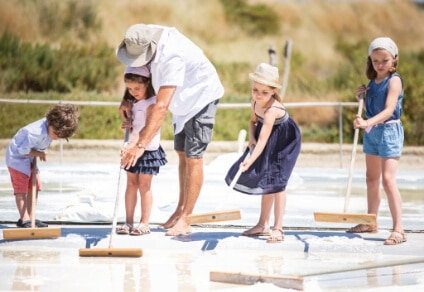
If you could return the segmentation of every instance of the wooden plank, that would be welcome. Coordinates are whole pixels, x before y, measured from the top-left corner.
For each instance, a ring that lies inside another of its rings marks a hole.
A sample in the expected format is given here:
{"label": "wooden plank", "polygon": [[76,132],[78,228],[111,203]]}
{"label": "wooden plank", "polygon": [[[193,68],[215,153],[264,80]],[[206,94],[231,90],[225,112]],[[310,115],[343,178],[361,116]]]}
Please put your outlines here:
{"label": "wooden plank", "polygon": [[3,238],[6,239],[31,239],[52,238],[56,238],[61,236],[61,228],[53,228],[49,227],[47,228],[19,228],[3,229]]}
{"label": "wooden plank", "polygon": [[81,248],[83,249],[79,249],[79,256],[84,257],[140,257],[144,254],[143,253],[141,248]]}
{"label": "wooden plank", "polygon": [[303,277],[293,276],[270,275],[252,274],[237,272],[210,271],[210,281],[228,283],[234,284],[249,285],[253,285],[257,283],[271,283],[281,288],[290,289],[303,290]]}
{"label": "wooden plank", "polygon": [[407,257],[407,258],[377,262],[366,263],[355,266],[351,266],[342,268],[338,268],[316,272],[308,273],[302,275],[296,276],[265,275],[257,274],[251,274],[236,272],[210,271],[210,281],[244,285],[253,285],[257,283],[271,283],[281,288],[303,290],[303,280],[307,277],[313,277],[325,275],[363,270],[397,266],[424,263],[424,257]]}
{"label": "wooden plank", "polygon": [[226,211],[222,211],[212,212],[193,214],[189,215],[189,223],[192,224],[196,224],[207,223],[224,221],[237,220],[241,219],[241,217],[240,210],[230,210]]}
{"label": "wooden plank", "polygon": [[356,271],[363,270],[390,267],[416,264],[420,263],[424,263],[424,257],[414,257],[408,256],[408,257],[400,259],[369,262],[357,265],[351,265],[348,267],[340,268],[336,268],[329,270],[322,270],[318,272],[314,272],[305,274],[299,276],[306,277],[312,277],[324,275]]}
{"label": "wooden plank", "polygon": [[373,225],[377,225],[377,222],[376,215],[374,214],[348,213],[334,213],[318,212],[314,212],[314,217],[315,221],[324,222],[347,223],[366,224]]}

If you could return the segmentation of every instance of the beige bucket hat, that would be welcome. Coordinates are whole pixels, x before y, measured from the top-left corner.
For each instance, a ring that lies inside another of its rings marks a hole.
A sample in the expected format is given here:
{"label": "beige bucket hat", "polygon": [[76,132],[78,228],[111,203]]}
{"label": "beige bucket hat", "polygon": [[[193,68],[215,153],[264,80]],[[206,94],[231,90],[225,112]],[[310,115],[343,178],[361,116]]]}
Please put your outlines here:
{"label": "beige bucket hat", "polygon": [[124,64],[128,66],[135,67],[139,67],[144,65],[149,62],[156,51],[157,45],[163,31],[163,29],[156,27],[143,24],[135,24],[128,28],[126,32],[123,40],[118,46],[116,50],[116,54],[118,59]]}

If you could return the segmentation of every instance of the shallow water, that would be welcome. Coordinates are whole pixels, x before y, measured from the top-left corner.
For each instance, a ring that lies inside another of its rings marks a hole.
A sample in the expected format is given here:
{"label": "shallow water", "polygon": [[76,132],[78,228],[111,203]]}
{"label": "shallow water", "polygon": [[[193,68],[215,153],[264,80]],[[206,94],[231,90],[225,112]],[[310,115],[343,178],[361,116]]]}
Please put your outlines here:
{"label": "shallow water", "polygon": [[[89,223],[98,222],[110,222],[113,215],[114,203],[118,192],[120,195],[119,221],[123,221],[125,213],[123,199],[126,177],[125,173],[117,165],[110,163],[97,164],[93,163],[40,163],[41,177],[43,189],[40,193],[37,208],[37,219],[49,221]],[[288,198],[283,226],[312,228],[316,227],[345,228],[344,224],[314,222],[313,212],[343,212],[348,172],[347,168],[295,168],[287,190]],[[237,153],[228,153],[220,156],[205,167],[204,185],[195,209],[195,213],[239,209],[242,215],[242,220],[223,222],[219,224],[244,226],[256,224],[259,215],[260,196],[249,196],[233,191],[225,184],[224,179],[227,170],[237,157]],[[424,230],[424,170],[403,170],[398,172],[398,185],[403,197],[403,221],[406,230]],[[152,186],[154,202],[151,218],[151,223],[163,223],[174,210],[178,197],[178,188],[177,165],[166,165],[153,180]],[[0,162],[0,204],[2,208],[0,222],[15,222],[18,218],[8,172],[4,162]],[[349,213],[366,213],[366,196],[365,173],[363,169],[355,169],[353,177],[351,196],[349,202]],[[380,208],[379,221],[380,228],[391,229],[391,219],[386,197],[383,191],[383,200]],[[139,218],[140,210],[137,206],[135,221]]]}
{"label": "shallow water", "polygon": [[[233,209],[241,209],[242,220],[217,223],[225,228],[193,227],[193,233],[178,237],[166,237],[163,230],[152,228],[152,233],[147,236],[115,236],[114,247],[143,248],[143,258],[78,258],[78,249],[109,247],[110,226],[72,225],[61,225],[61,237],[54,239],[8,241],[0,238],[0,291],[9,291],[176,291],[295,291],[281,288],[269,283],[257,283],[251,286],[238,285],[211,281],[208,274],[213,271],[283,276],[304,276],[304,291],[422,291],[424,271],[422,243],[422,232],[408,233],[408,242],[398,246],[384,246],[384,239],[388,237],[391,221],[386,199],[382,202],[379,219],[380,231],[376,234],[351,234],[336,230],[313,230],[313,228],[345,228],[342,224],[314,222],[313,211],[343,212],[348,170],[333,168],[296,168],[288,188],[288,199],[284,227],[299,227],[285,230],[285,244],[266,244],[266,237],[246,237],[240,235],[243,226],[256,224],[259,214],[260,196],[248,196],[231,190],[224,182],[224,175],[238,154],[224,154],[205,167],[205,182],[194,213]],[[123,221],[125,212],[123,203],[126,175],[117,165],[110,163],[40,163],[43,190],[40,194],[37,209],[37,218],[47,221],[84,223],[111,222],[116,195],[120,195],[119,221]],[[404,224],[406,230],[424,230],[424,171],[399,171],[398,183],[403,196]],[[160,173],[153,181],[154,208],[151,217],[151,224],[164,222],[173,211],[177,203],[178,189],[177,166],[171,164],[162,168]],[[0,161],[0,222],[15,222],[18,217],[7,169]],[[349,212],[364,213],[366,209],[366,192],[364,170],[355,169]],[[383,265],[390,262],[403,262],[403,264]],[[422,258],[417,265],[409,261]],[[140,219],[137,211],[135,220]]]}

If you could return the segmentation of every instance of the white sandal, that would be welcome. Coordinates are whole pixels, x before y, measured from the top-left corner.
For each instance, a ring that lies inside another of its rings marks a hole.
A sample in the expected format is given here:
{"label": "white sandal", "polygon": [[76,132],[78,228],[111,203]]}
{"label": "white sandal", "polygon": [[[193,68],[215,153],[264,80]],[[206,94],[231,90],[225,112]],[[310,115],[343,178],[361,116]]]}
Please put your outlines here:
{"label": "white sandal", "polygon": [[130,234],[131,230],[132,232],[133,226],[127,223],[126,223],[117,228],[116,232],[118,233],[116,234],[126,235]]}
{"label": "white sandal", "polygon": [[148,234],[150,233],[150,227],[141,223],[137,226],[138,227],[132,229],[130,233],[130,235],[134,235],[136,236]]}

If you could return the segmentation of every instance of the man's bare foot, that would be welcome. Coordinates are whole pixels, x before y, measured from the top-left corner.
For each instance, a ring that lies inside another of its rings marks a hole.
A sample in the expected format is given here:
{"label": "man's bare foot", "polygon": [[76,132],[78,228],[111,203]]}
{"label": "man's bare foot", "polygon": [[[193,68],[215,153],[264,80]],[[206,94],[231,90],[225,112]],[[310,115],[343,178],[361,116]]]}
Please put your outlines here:
{"label": "man's bare foot", "polygon": [[165,223],[158,226],[157,228],[160,229],[167,229],[171,228],[176,224],[180,217],[180,215],[176,213],[174,213]]}
{"label": "man's bare foot", "polygon": [[189,234],[192,232],[191,226],[189,225],[188,221],[185,220],[181,217],[172,228],[167,231],[165,235],[168,236],[179,236]]}

